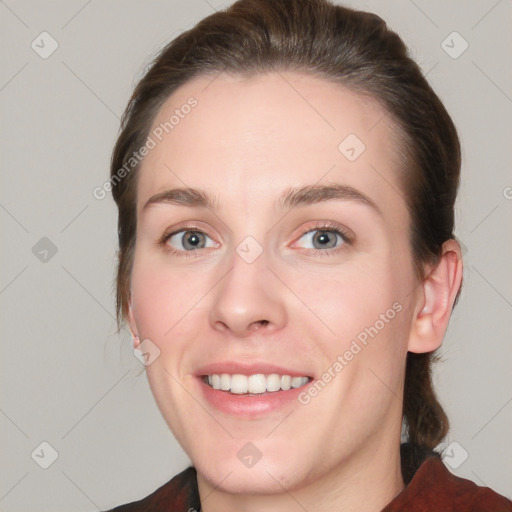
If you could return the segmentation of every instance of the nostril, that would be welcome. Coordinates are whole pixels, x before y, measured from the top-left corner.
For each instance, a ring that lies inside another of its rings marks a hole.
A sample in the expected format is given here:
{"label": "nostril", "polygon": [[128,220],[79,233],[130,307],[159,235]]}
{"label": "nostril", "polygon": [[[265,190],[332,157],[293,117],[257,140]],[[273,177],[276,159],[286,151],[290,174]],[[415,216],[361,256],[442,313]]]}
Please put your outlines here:
{"label": "nostril", "polygon": [[270,322],[267,320],[258,320],[260,321],[255,321],[251,323],[250,327],[252,330],[256,330],[263,326],[267,325]]}

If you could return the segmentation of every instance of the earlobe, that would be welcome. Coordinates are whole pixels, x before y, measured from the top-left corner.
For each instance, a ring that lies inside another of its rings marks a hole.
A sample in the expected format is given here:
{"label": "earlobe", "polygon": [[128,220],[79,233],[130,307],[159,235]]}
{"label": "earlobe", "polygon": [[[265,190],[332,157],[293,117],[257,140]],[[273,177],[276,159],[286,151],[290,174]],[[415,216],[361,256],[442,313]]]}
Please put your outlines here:
{"label": "earlobe", "polygon": [[454,303],[462,281],[462,263],[460,245],[454,240],[448,240],[443,245],[441,257],[438,263],[431,271],[421,285],[420,292],[411,330],[408,347],[408,351],[418,353],[431,352],[439,348],[442,343],[449,321]]}
{"label": "earlobe", "polygon": [[134,349],[138,348],[140,344],[140,340],[138,335],[138,331],[136,326],[131,299],[130,299],[129,303],[128,320],[133,339],[133,345]]}

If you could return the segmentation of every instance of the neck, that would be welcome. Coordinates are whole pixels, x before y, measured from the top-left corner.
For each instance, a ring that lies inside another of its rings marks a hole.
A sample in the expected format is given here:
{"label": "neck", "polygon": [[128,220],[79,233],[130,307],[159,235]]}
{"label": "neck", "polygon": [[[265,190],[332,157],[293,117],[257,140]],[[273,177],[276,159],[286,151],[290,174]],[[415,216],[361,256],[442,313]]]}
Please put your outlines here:
{"label": "neck", "polygon": [[265,494],[243,494],[227,492],[205,480],[198,471],[197,477],[203,512],[229,512],[233,511],[254,512],[302,512],[306,511],[339,512],[380,512],[404,487],[401,473],[399,444],[394,442],[383,443],[380,438],[375,446],[367,444],[364,450],[344,461],[316,480],[292,489],[283,489],[281,493]]}

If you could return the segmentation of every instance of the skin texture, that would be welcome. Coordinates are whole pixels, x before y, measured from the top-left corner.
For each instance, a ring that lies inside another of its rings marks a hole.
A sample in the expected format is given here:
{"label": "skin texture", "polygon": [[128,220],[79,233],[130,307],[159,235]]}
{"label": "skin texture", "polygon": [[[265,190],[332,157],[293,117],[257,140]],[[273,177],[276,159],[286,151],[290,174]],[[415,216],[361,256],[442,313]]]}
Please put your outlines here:
{"label": "skin texture", "polygon": [[[132,274],[129,322],[133,335],[156,344],[161,355],[145,368],[152,392],[166,422],[196,467],[203,510],[281,510],[379,510],[403,489],[399,457],[403,383],[407,351],[432,351],[441,344],[462,274],[459,246],[453,241],[445,242],[443,259],[422,284],[415,275],[408,235],[410,219],[399,183],[400,146],[391,119],[376,101],[321,78],[289,71],[243,78],[225,75],[197,77],[177,90],[162,107],[152,126],[157,127],[193,96],[198,103],[145,157],[138,178],[136,247]],[[351,346],[352,341],[398,302],[400,309],[306,406],[296,401],[277,411],[249,419],[220,412],[203,398],[196,372],[204,364],[222,361],[253,361],[275,363],[319,379]],[[282,212],[274,202],[286,187],[333,183],[351,186],[372,200],[380,211],[352,199],[323,201]],[[159,203],[142,210],[148,198],[169,188],[189,186],[202,189],[218,201],[218,210]],[[351,241],[345,242],[329,231],[330,249],[314,241],[310,232],[322,221],[337,224],[350,235]],[[193,253],[181,244],[181,234],[159,245],[163,233],[182,229],[204,232],[203,247]],[[367,148],[352,162],[337,147],[350,134],[356,134]],[[235,250],[247,236],[252,236],[264,252],[249,264]],[[249,441],[261,452],[261,458],[253,467],[245,467],[236,454]],[[165,251],[165,247],[180,251],[181,256]]]}

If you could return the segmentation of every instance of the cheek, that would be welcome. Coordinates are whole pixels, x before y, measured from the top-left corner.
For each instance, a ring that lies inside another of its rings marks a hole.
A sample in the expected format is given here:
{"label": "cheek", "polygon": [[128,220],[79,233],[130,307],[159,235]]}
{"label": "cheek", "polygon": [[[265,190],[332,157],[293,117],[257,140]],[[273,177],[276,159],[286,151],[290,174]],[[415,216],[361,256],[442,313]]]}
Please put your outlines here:
{"label": "cheek", "polygon": [[146,269],[138,272],[135,268],[132,277],[132,303],[135,317],[140,337],[148,338],[159,345],[159,340],[163,335],[172,325],[172,319],[169,315],[176,305],[174,304],[175,296],[163,284],[161,280],[156,279],[154,275]]}
{"label": "cheek", "polygon": [[[307,306],[322,319],[332,332],[327,331],[312,314],[302,312],[301,322],[307,322],[308,337],[315,341],[316,352],[311,356],[322,362],[319,368],[319,382],[298,398],[304,407],[301,411],[305,418],[304,424],[317,425],[321,416],[325,429],[345,433],[344,437],[330,440],[330,449],[342,449],[342,444],[348,439],[358,440],[377,432],[392,415],[390,411],[396,412],[400,404],[401,389],[406,349],[408,314],[403,305],[390,260],[378,262],[368,259],[367,264],[353,265],[349,268],[314,278],[304,275],[296,280],[298,296],[308,297]],[[317,434],[312,430],[306,430],[313,440]],[[319,337],[319,332],[326,333]]]}
{"label": "cheek", "polygon": [[197,287],[205,276],[199,273],[195,278],[175,269],[166,268],[153,258],[139,254],[134,262],[131,279],[132,305],[140,339],[144,340],[148,339],[158,347],[160,354],[145,370],[153,395],[169,426],[180,440],[185,430],[182,416],[176,412],[183,409],[189,398],[183,390],[183,385],[178,383],[183,381],[183,368],[189,342],[193,338],[194,320],[194,306],[197,302],[200,291]]}
{"label": "cheek", "polygon": [[[298,296],[308,297],[307,304],[310,310],[316,313],[331,332],[324,329],[313,315],[307,315],[312,339],[317,339],[317,348],[322,352],[326,372],[337,360],[342,365],[343,369],[338,365],[339,373],[331,368],[331,373],[344,374],[344,378],[336,379],[339,385],[362,390],[373,385],[382,386],[370,369],[394,389],[398,387],[402,369],[402,362],[405,355],[410,325],[410,312],[405,300],[411,284],[406,269],[398,270],[391,259],[384,259],[377,263],[373,260],[372,264],[353,266],[342,271],[312,278],[304,275],[296,282]],[[319,326],[326,335],[314,336],[314,325],[318,334]]]}
{"label": "cheek", "polygon": [[194,290],[194,286],[187,277],[182,275],[178,272],[170,272],[154,261],[142,255],[134,260],[131,281],[132,305],[140,337],[149,338],[162,349],[164,348],[164,340],[171,336],[180,318],[184,317],[191,305],[187,305],[190,293],[183,293],[187,290]]}
{"label": "cheek", "polygon": [[373,265],[359,265],[313,277],[306,275],[298,276],[294,284],[297,288],[297,295],[307,298],[307,305],[334,331],[334,335],[339,339],[353,338],[367,327],[378,321],[380,316],[392,308],[395,302],[402,302],[404,285],[398,283],[390,264]]}

